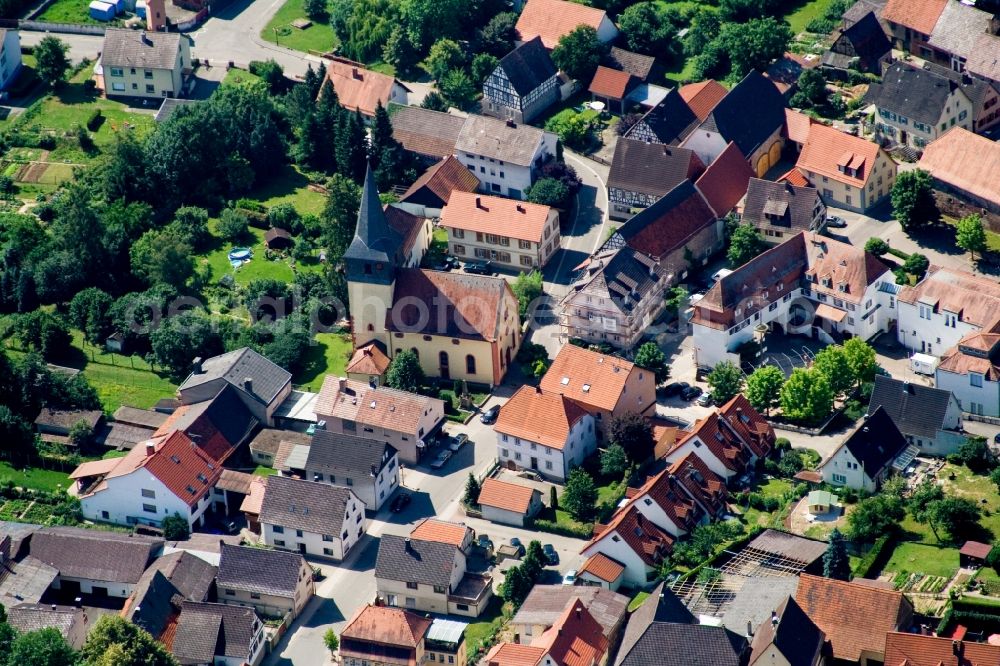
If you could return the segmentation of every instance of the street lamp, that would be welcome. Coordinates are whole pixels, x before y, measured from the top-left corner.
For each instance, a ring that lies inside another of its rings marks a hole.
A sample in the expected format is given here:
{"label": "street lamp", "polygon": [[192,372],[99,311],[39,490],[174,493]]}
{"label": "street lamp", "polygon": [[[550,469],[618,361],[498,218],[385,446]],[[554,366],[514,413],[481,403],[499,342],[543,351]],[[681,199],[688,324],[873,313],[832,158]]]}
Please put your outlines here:
{"label": "street lamp", "polygon": [[278,35],[278,28],[276,25],[273,29],[275,36],[275,44],[279,46]]}

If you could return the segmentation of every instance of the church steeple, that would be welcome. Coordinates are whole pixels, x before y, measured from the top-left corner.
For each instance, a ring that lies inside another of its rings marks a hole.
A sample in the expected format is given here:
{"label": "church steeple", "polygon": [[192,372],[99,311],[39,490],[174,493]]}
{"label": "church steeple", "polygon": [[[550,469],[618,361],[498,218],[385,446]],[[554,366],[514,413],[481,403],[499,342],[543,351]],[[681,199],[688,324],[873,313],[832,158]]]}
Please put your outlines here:
{"label": "church steeple", "polygon": [[362,282],[380,284],[391,284],[394,279],[402,244],[402,238],[389,224],[384,214],[378,191],[370,165],[368,164],[358,215],[355,235],[344,256],[348,280]]}

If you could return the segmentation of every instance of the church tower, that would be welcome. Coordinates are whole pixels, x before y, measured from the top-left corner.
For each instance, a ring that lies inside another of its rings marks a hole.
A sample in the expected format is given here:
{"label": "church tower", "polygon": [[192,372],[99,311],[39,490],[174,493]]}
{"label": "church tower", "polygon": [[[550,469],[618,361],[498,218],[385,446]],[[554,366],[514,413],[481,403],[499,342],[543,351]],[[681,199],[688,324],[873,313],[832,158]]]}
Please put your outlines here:
{"label": "church tower", "polygon": [[378,341],[385,345],[386,352],[391,354],[389,341],[386,329],[386,318],[393,305],[393,295],[397,270],[401,264],[402,238],[389,224],[384,214],[372,171],[369,164],[366,174],[359,210],[355,235],[343,258],[346,268],[349,303],[355,349],[372,341]]}

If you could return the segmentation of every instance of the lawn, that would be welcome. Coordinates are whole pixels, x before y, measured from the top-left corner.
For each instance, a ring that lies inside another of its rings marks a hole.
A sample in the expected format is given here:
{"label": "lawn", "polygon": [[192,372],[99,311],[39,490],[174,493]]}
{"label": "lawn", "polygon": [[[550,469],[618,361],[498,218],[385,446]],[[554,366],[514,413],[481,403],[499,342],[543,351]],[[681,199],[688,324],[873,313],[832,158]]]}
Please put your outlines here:
{"label": "lawn", "polygon": [[321,214],[324,208],[327,198],[325,194],[308,189],[309,182],[307,178],[291,165],[285,165],[280,173],[269,179],[267,184],[257,189],[247,198],[257,201],[268,207],[283,203],[291,203],[300,214]]}
{"label": "lawn", "polygon": [[784,17],[791,27],[794,36],[806,30],[806,26],[814,19],[822,17],[833,0],[804,0],[790,13]]}
{"label": "lawn", "polygon": [[227,72],[221,84],[223,86],[234,86],[246,83],[253,83],[261,80],[259,77],[245,70],[236,68],[230,68]]}
{"label": "lawn", "polygon": [[293,383],[304,390],[313,391],[319,391],[327,374],[344,376],[347,362],[352,352],[352,342],[349,335],[338,333],[317,333],[314,337],[314,343],[307,352],[304,369],[295,376]]}
{"label": "lawn", "polygon": [[665,66],[665,76],[668,82],[676,85],[680,85],[691,82],[695,79],[695,57],[682,59],[678,57],[667,62]]}
{"label": "lawn", "polygon": [[[218,282],[224,275],[232,274],[237,284],[244,285],[256,279],[271,279],[290,284],[294,278],[294,274],[287,260],[279,258],[267,259],[263,230],[251,227],[248,238],[237,243],[225,242],[218,238],[213,249],[200,257],[199,261],[210,266],[213,282]],[[236,246],[250,248],[253,252],[253,259],[237,268],[233,268],[227,254]]]}
{"label": "lawn", "polygon": [[79,0],[56,0],[36,19],[41,21],[61,23],[97,25],[109,25],[110,22],[104,22],[93,19],[89,15],[89,3]]}
{"label": "lawn", "polygon": [[10,463],[0,460],[0,483],[9,479],[18,487],[54,492],[61,490],[65,491],[70,485],[69,475],[58,471],[36,468],[15,469]]}
{"label": "lawn", "polygon": [[628,612],[632,612],[639,608],[645,600],[649,595],[649,593],[644,591],[640,591],[633,598],[630,602],[627,608]]}
{"label": "lawn", "polygon": [[466,644],[470,652],[470,663],[471,661],[471,652],[485,640],[494,633],[502,621],[502,601],[494,595],[487,607],[479,617],[478,621],[468,624],[464,635]]}
{"label": "lawn", "polygon": [[[282,6],[267,25],[261,30],[260,36],[264,41],[275,42],[281,46],[301,51],[327,52],[332,51],[337,42],[328,18],[321,21],[307,19],[303,0],[287,0]],[[296,28],[291,23],[297,19],[306,19],[312,21],[312,25],[305,29]]]}
{"label": "lawn", "polygon": [[266,466],[262,465],[258,465],[253,472],[254,475],[265,477],[273,475],[277,473],[276,469]]}
{"label": "lawn", "polygon": [[951,578],[959,568],[959,553],[957,548],[946,547],[910,542],[901,542],[896,546],[891,557],[882,571],[895,573],[906,572]]}

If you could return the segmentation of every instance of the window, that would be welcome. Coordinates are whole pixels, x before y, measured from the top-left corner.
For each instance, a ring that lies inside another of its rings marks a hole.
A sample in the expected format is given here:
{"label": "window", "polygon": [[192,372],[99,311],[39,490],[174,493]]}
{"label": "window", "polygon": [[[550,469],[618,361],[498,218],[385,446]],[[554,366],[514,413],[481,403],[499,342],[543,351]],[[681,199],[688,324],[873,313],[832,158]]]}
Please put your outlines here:
{"label": "window", "polygon": [[323,554],[327,556],[331,556],[331,558],[334,554],[333,550],[329,548],[323,548]]}
{"label": "window", "polygon": [[459,239],[463,239],[465,238],[465,234],[463,229],[453,229],[452,231],[454,237]]}
{"label": "window", "polygon": [[466,255],[466,249],[464,245],[459,244],[455,244],[453,247],[454,254],[459,255]]}
{"label": "window", "polygon": [[466,356],[466,369],[468,374],[476,374],[476,358],[470,354]]}
{"label": "window", "polygon": [[251,592],[250,594],[250,598],[259,600],[260,598],[260,593],[255,592]]}
{"label": "window", "polygon": [[112,82],[112,90],[115,91],[120,92],[124,92],[125,90],[125,84],[123,83],[116,82]]}
{"label": "window", "polygon": [[501,450],[501,456],[505,458],[509,457],[509,450],[505,448],[504,448],[502,449]]}
{"label": "window", "polygon": [[141,492],[142,497],[146,498],[155,499],[155,491],[147,489],[142,489]]}
{"label": "window", "polygon": [[970,373],[969,378],[970,376],[970,385],[974,387],[983,387],[983,375],[974,373]]}
{"label": "window", "polygon": [[296,530],[296,537],[298,538],[302,538],[303,536],[303,531],[301,530]]}
{"label": "window", "polygon": [[110,71],[112,77],[123,77],[123,70],[122,68],[112,67]]}
{"label": "window", "polygon": [[547,470],[551,470],[553,469],[553,465],[552,461],[546,461],[545,463],[545,467]]}
{"label": "window", "polygon": [[531,241],[525,240],[521,239],[523,240],[519,240],[518,245],[519,245],[519,249],[531,249],[531,245],[532,245]]}
{"label": "window", "polygon": [[157,507],[154,505],[144,503],[142,506],[144,512],[156,514],[157,512]]}
{"label": "window", "polygon": [[407,589],[411,589],[415,590],[418,589],[418,584],[415,582],[408,582],[406,583]]}
{"label": "window", "polygon": [[148,79],[152,79],[153,78],[153,74],[152,70],[144,70],[144,78]]}
{"label": "window", "polygon": [[516,461],[520,461],[522,458],[522,456],[520,452],[517,452],[515,451],[514,457]]}
{"label": "window", "polygon": [[846,483],[846,476],[838,474],[832,474],[832,482],[835,484],[842,484]]}
{"label": "window", "polygon": [[434,585],[433,588],[434,593],[438,594],[442,594],[446,593],[446,586]]}
{"label": "window", "polygon": [[458,610],[467,611],[469,610],[469,606],[466,604],[457,604],[456,606]]}
{"label": "window", "polygon": [[321,473],[315,473],[314,476],[314,481],[320,482],[324,481],[324,475]]}
{"label": "window", "polygon": [[333,536],[324,534],[321,539],[325,542],[332,542],[333,540]]}
{"label": "window", "polygon": [[155,93],[155,86],[151,84],[147,84],[145,88],[146,92],[146,93],[151,94]]}
{"label": "window", "polygon": [[274,533],[283,534],[284,532],[283,526],[276,525],[271,528]]}
{"label": "window", "polygon": [[226,596],[235,596],[235,590],[230,589],[226,589],[224,592]]}

